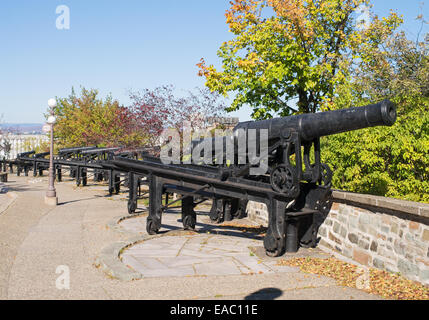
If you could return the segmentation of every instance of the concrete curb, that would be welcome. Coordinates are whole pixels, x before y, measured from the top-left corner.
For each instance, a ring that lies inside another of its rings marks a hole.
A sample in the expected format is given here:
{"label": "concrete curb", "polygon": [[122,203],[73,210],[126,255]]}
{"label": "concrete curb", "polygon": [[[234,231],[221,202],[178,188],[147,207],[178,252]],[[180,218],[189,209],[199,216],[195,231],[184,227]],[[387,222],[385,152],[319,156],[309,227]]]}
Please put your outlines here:
{"label": "concrete curb", "polygon": [[130,281],[142,279],[142,274],[132,270],[122,263],[120,256],[125,249],[139,242],[146,240],[147,236],[143,236],[137,233],[128,231],[124,229],[120,226],[120,222],[124,220],[141,216],[140,214],[136,214],[132,215],[115,217],[106,224],[107,228],[111,230],[119,233],[129,238],[128,240],[114,243],[104,248],[96,259],[95,262],[95,266],[100,268],[110,277],[123,281]]}
{"label": "concrete curb", "polygon": [[122,251],[134,243],[122,242],[116,242],[103,249],[102,251],[96,259],[95,266],[100,268],[108,275],[113,278],[123,281],[130,281],[142,279],[142,274],[132,270],[122,263],[119,257]]}
{"label": "concrete curb", "polygon": [[104,248],[96,259],[95,262],[95,266],[100,268],[110,277],[123,281],[128,281],[139,280],[143,278],[142,274],[135,271],[123,264],[120,257],[123,251],[132,246],[145,241],[157,238],[174,235],[178,235],[178,231],[174,230],[162,234],[152,235],[142,235],[137,233],[124,230],[119,224],[123,220],[147,215],[147,213],[139,214],[117,217],[113,218],[107,225],[108,228],[112,230],[120,233],[129,237],[129,240],[114,243]]}
{"label": "concrete curb", "polygon": [[14,192],[8,192],[4,194],[0,194],[0,198],[2,197],[6,198],[6,203],[0,205],[0,215],[4,213],[16,200],[18,197],[18,195]]}
{"label": "concrete curb", "polygon": [[120,227],[120,222],[121,222],[128,219],[140,217],[147,215],[148,214],[133,214],[135,215],[119,216],[118,216],[109,221],[106,226],[108,227],[108,229],[112,230],[121,234],[129,238],[141,236],[141,234],[134,232],[126,230],[121,226]]}

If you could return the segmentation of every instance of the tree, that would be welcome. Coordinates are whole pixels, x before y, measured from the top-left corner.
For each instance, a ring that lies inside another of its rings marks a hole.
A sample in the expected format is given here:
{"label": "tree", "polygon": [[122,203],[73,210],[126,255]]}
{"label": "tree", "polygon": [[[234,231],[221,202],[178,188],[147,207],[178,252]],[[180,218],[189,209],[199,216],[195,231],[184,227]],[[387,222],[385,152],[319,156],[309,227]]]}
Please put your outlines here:
{"label": "tree", "polygon": [[[374,17],[367,37],[363,37],[356,16],[357,9],[370,4],[368,0],[234,0],[226,14],[226,19],[234,38],[223,43],[218,52],[218,56],[222,59],[223,70],[219,71],[212,65],[207,65],[204,59],[198,64],[200,76],[205,76],[207,87],[221,94],[236,93],[234,100],[227,111],[233,111],[248,103],[253,109],[252,117],[256,119],[270,118],[277,113],[282,117],[296,113],[315,112],[320,109],[330,109],[338,87],[350,81],[349,64],[351,60],[361,59],[361,51],[369,46],[376,48],[384,36],[391,34],[402,21],[397,14],[392,12],[389,17],[381,19]],[[294,101],[298,107],[293,107]]]}
{"label": "tree", "polygon": [[[181,97],[177,97],[174,92],[174,86],[170,85],[166,85],[153,89],[155,90],[146,89],[141,92],[131,92],[130,97],[132,101],[132,109],[144,117],[153,114],[163,114],[163,121],[162,126],[155,128],[166,129],[174,129],[173,132],[169,131],[165,131],[166,135],[161,138],[166,139],[172,139],[177,133],[176,150],[180,150],[180,155],[183,160],[189,160],[190,156],[185,154],[184,150],[192,143],[184,134],[185,130],[190,133],[189,137],[197,139],[202,135],[210,134],[205,131],[208,117],[217,117],[223,114],[226,107],[220,95],[212,92],[206,88],[196,88],[196,92],[188,91],[186,96]],[[157,141],[161,132],[157,130],[156,140],[159,145],[166,141]],[[160,150],[151,150],[154,155],[160,155]],[[167,144],[171,147],[171,143]]]}
{"label": "tree", "polygon": [[82,88],[80,96],[76,96],[74,89],[68,98],[57,98],[57,106],[54,111],[58,121],[55,126],[55,137],[60,147],[66,147],[95,145],[112,147],[113,146],[136,147],[153,147],[158,145],[160,135],[165,128],[172,127],[180,129],[184,121],[189,121],[195,129],[207,115],[215,116],[220,114],[225,107],[219,96],[212,93],[207,89],[198,89],[195,93],[189,92],[187,97],[179,98],[174,96],[174,86],[163,86],[152,90],[146,89],[141,92],[130,92],[131,105],[127,107],[120,105],[118,101],[109,96],[104,99],[98,98],[98,91]]}
{"label": "tree", "polygon": [[148,140],[149,132],[145,131],[145,127],[141,125],[135,115],[127,108],[121,105],[109,95],[104,100],[97,97],[99,91],[82,88],[80,96],[77,96],[73,89],[71,95],[67,98],[57,98],[57,106],[54,111],[57,118],[57,122],[55,126],[55,137],[60,147],[67,147],[95,145],[112,147],[113,146],[136,147],[144,145]]}
{"label": "tree", "polygon": [[352,191],[400,198],[415,201],[429,202],[429,34],[422,42],[409,40],[404,33],[397,33],[384,38],[379,48],[368,46],[362,59],[351,66],[353,81],[339,89],[340,94],[334,100],[334,107],[339,108],[366,104],[388,98],[398,105],[398,120],[392,128],[380,127],[323,138],[322,143],[322,157],[334,170],[333,184],[337,188]]}
{"label": "tree", "polygon": [[[197,88],[194,92],[190,91],[183,97],[178,97],[174,95],[175,88],[171,85],[166,85],[153,89],[155,90],[145,89],[140,92],[131,92],[130,97],[132,104],[132,109],[142,117],[151,118],[151,114],[163,114],[162,126],[156,126],[158,136],[160,132],[158,129],[169,128],[177,129],[181,134],[184,123],[188,123],[192,131],[205,127],[206,123],[207,117],[217,117],[223,114],[226,106],[220,95],[212,92],[206,88]],[[154,126],[149,122],[146,124],[150,127]]]}

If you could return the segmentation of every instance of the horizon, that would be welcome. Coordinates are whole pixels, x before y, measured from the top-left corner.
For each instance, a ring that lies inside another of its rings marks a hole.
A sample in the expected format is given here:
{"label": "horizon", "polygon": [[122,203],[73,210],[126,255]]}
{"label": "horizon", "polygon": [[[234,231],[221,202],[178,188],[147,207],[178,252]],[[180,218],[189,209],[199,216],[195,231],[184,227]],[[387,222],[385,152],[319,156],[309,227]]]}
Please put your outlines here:
{"label": "horizon", "polygon": [[[0,120],[13,124],[43,123],[48,99],[54,97],[67,97],[73,88],[99,89],[99,97],[104,98],[109,94],[123,105],[129,105],[128,90],[152,89],[160,85],[173,84],[179,94],[204,85],[204,79],[197,76],[197,64],[203,56],[208,63],[217,65],[221,62],[216,53],[222,42],[231,38],[225,21],[224,12],[229,6],[229,1],[209,1],[202,3],[196,0],[190,0],[180,3],[171,0],[163,3],[132,0],[120,3],[113,1],[60,1],[48,0],[41,3],[20,0],[0,4],[0,37],[6,49],[0,52],[0,59],[3,63],[0,85],[3,89],[0,94]],[[419,32],[421,24],[414,19],[421,13],[419,0],[409,2],[374,0],[372,11],[380,16],[386,16],[391,8],[405,16],[402,28],[412,40]],[[56,7],[64,4],[70,8],[70,30],[60,30],[56,29]],[[228,117],[237,117],[242,121],[250,120],[251,108],[247,107],[235,112],[224,114]],[[427,3],[422,9],[426,20],[429,15],[429,7]],[[429,25],[424,25],[420,37],[429,32]]]}

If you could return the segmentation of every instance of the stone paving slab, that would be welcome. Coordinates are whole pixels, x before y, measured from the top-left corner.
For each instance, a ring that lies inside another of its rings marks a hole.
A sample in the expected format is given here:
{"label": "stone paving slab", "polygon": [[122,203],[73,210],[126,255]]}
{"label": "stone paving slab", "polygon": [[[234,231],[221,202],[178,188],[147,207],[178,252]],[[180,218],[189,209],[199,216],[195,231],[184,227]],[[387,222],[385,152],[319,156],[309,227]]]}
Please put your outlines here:
{"label": "stone paving slab", "polygon": [[[217,225],[212,223],[206,215],[198,216],[199,222],[193,235],[165,236],[135,244],[123,251],[120,257],[123,263],[133,270],[141,274],[143,278],[152,277],[163,277],[216,276],[262,274],[298,272],[298,268],[282,266],[276,266],[278,259],[271,259],[265,255],[262,236],[253,233],[240,231],[232,225]],[[147,215],[122,220],[119,224],[126,230],[137,233],[145,233]],[[173,211],[164,215],[161,231],[181,229],[181,215]],[[240,221],[240,225],[258,226],[249,220]],[[321,254],[317,251],[312,252]]]}

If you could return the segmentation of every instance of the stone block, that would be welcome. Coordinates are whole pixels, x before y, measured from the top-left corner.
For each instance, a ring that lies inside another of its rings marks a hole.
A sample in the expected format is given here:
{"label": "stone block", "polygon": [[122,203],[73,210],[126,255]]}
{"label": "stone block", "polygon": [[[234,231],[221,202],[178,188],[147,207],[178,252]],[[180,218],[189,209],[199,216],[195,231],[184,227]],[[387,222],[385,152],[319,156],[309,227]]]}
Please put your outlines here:
{"label": "stone block", "polygon": [[401,255],[405,255],[406,250],[406,246],[403,242],[396,240],[394,244],[394,252],[397,254]]}
{"label": "stone block", "polygon": [[341,191],[333,190],[332,193],[332,197],[335,199],[341,199],[341,200],[345,199],[345,197],[346,193]]}
{"label": "stone block", "polygon": [[387,239],[386,235],[378,233],[377,235],[377,239],[380,239],[386,241]]}
{"label": "stone block", "polygon": [[391,216],[384,214],[383,214],[381,218],[382,222],[383,223],[387,225],[390,225],[391,223],[391,218],[392,220]]}
{"label": "stone block", "polygon": [[338,202],[334,202],[332,205],[331,210],[338,211],[339,209],[339,203]]}
{"label": "stone block", "polygon": [[365,250],[368,250],[370,245],[369,244],[369,243],[365,241],[362,239],[363,240],[359,240],[358,245],[361,248]]}
{"label": "stone block", "polygon": [[340,206],[339,210],[339,214],[342,216],[346,216],[350,215],[352,209],[349,206],[343,205],[341,206]]}
{"label": "stone block", "polygon": [[363,251],[356,249],[354,249],[353,254],[353,259],[359,263],[363,265],[364,265],[368,266],[371,259],[370,255]]}
{"label": "stone block", "polygon": [[358,243],[358,237],[357,235],[353,233],[349,233],[348,238],[351,243],[356,244]]}
{"label": "stone block", "polygon": [[348,227],[351,228],[358,228],[358,218],[354,216],[349,216],[348,223]]}
{"label": "stone block", "polygon": [[374,258],[373,261],[373,266],[376,268],[380,269],[384,269],[385,267],[384,261],[382,261],[382,260],[378,258]]}
{"label": "stone block", "polygon": [[415,264],[406,260],[399,260],[397,266],[401,273],[408,276],[418,276],[420,270],[419,269]]}
{"label": "stone block", "polygon": [[429,259],[421,258],[416,258],[416,261],[419,263],[423,264],[427,267],[429,267]]}
{"label": "stone block", "polygon": [[426,207],[420,207],[419,211],[419,215],[424,217],[429,218],[429,205],[424,206]]}
{"label": "stone block", "polygon": [[419,204],[414,202],[406,201],[395,199],[379,197],[378,202],[378,206],[384,208],[407,213],[418,215],[419,211]]}
{"label": "stone block", "polygon": [[390,263],[385,263],[385,270],[386,270],[391,273],[395,273],[399,272],[399,270],[397,266]]}
{"label": "stone block", "polygon": [[375,206],[377,205],[377,197],[371,195],[367,195],[354,193],[346,193],[345,198],[347,200],[357,203],[366,205]]}
{"label": "stone block", "polygon": [[423,232],[422,236],[422,240],[426,242],[429,242],[429,230],[427,229],[426,228]]}
{"label": "stone block", "polygon": [[409,252],[405,254],[405,259],[413,263],[415,262],[415,257],[413,253]]}
{"label": "stone block", "polygon": [[342,238],[346,238],[347,234],[347,230],[346,228],[342,226],[340,230],[340,235]]}
{"label": "stone block", "polygon": [[359,230],[364,233],[367,233],[368,231],[368,227],[367,225],[359,224],[358,226],[358,230]]}
{"label": "stone block", "polygon": [[366,214],[361,214],[359,217],[359,221],[358,219],[359,224],[366,225],[370,224],[370,216]]}
{"label": "stone block", "polygon": [[370,248],[371,251],[373,252],[377,252],[378,248],[378,243],[376,241],[372,241]]}
{"label": "stone block", "polygon": [[397,223],[391,223],[391,232],[397,234],[398,234],[399,227]]}
{"label": "stone block", "polygon": [[414,238],[412,234],[408,233],[406,233],[405,236],[405,240],[410,241],[408,242],[413,242],[414,240]]}
{"label": "stone block", "polygon": [[379,256],[385,258],[386,258],[392,261],[397,261],[397,256],[393,251],[380,248],[379,247],[378,254]]}
{"label": "stone block", "polygon": [[418,231],[420,228],[420,224],[416,222],[412,221],[410,221],[409,224],[409,228],[412,230]]}
{"label": "stone block", "polygon": [[372,236],[375,237],[377,236],[377,230],[375,228],[371,227],[369,227],[368,229],[368,233]]}
{"label": "stone block", "polygon": [[329,239],[335,242],[336,243],[341,245],[342,243],[342,241],[336,237],[330,232],[329,233]]}
{"label": "stone block", "polygon": [[381,226],[381,228],[380,228],[383,233],[388,234],[390,232],[390,228],[387,226]]}
{"label": "stone block", "polygon": [[339,223],[335,221],[333,227],[333,229],[334,233],[340,234],[339,233],[340,229],[340,225]]}
{"label": "stone block", "polygon": [[319,242],[320,245],[330,249],[334,249],[332,245],[328,242],[323,239]]}
{"label": "stone block", "polygon": [[348,218],[348,216],[344,215],[339,215],[338,218],[339,222],[341,222],[343,224],[347,224]]}
{"label": "stone block", "polygon": [[322,226],[322,227],[319,228],[318,234],[323,237],[327,237],[327,232],[326,228]]}
{"label": "stone block", "polygon": [[348,258],[352,258],[352,250],[346,249],[344,247],[342,254]]}
{"label": "stone block", "polygon": [[420,281],[426,284],[427,286],[429,283],[429,269],[422,269],[421,271],[420,269],[419,277]]}
{"label": "stone block", "polygon": [[378,215],[374,213],[370,215],[370,223],[373,228],[378,228],[381,224],[381,220],[379,216],[380,215]]}

